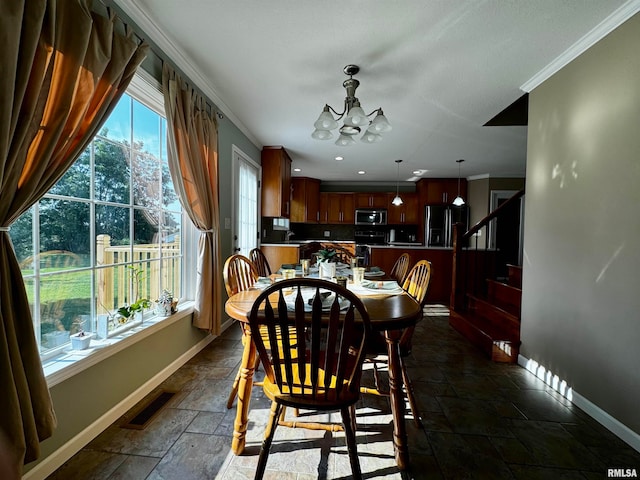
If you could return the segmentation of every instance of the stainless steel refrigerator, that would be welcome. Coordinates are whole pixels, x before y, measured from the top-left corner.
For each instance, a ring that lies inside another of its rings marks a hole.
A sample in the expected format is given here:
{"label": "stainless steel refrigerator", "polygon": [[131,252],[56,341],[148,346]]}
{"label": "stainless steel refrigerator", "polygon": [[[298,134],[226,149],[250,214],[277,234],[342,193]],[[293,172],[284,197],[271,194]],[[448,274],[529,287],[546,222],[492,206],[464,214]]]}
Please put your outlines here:
{"label": "stainless steel refrigerator", "polygon": [[466,232],[469,222],[469,208],[465,205],[459,207],[451,205],[429,205],[425,207],[425,245],[428,247],[453,247],[453,237],[452,226],[456,223],[463,223]]}

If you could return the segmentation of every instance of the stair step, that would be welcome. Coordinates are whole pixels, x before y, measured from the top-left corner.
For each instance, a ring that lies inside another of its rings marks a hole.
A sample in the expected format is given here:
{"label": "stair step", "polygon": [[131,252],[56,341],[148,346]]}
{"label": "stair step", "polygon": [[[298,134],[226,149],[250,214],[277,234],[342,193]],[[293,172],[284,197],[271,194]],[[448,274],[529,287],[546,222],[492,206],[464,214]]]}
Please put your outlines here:
{"label": "stair step", "polygon": [[521,308],[522,290],[516,287],[490,279],[487,279],[487,300],[519,318],[521,313]]}
{"label": "stair step", "polygon": [[507,337],[502,331],[496,329],[489,320],[484,317],[468,312],[461,313],[451,310],[449,320],[450,326],[455,329],[483,351],[491,360],[496,362],[517,363],[520,344],[519,335],[517,339]]}
{"label": "stair step", "polygon": [[519,339],[520,331],[520,320],[518,316],[514,315],[503,309],[485,300],[469,295],[468,294],[467,312],[474,316],[480,317],[485,319],[488,328],[490,328],[501,336],[514,340]]}
{"label": "stair step", "polygon": [[507,264],[508,272],[508,284],[517,288],[522,288],[522,266],[517,265]]}

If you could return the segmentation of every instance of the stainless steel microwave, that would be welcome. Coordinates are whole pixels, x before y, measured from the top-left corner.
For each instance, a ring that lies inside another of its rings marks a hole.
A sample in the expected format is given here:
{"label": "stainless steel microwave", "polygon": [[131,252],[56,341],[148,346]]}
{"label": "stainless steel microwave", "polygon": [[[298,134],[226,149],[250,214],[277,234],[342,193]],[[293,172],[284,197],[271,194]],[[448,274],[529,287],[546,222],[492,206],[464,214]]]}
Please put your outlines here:
{"label": "stainless steel microwave", "polygon": [[356,209],[355,212],[355,225],[387,225],[387,209]]}

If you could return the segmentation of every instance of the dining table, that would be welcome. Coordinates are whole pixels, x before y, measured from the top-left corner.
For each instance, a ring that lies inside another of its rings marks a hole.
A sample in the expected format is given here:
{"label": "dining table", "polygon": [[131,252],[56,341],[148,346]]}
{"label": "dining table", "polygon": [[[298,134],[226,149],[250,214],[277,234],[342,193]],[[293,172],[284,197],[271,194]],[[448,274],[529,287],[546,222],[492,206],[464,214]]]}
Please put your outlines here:
{"label": "dining table", "polygon": [[[399,470],[409,470],[409,456],[404,415],[405,405],[400,359],[399,342],[403,330],[416,324],[422,317],[422,307],[416,300],[401,289],[368,288],[348,282],[347,287],[361,299],[368,311],[372,330],[384,334],[388,355],[388,368],[389,392],[393,423],[393,441],[395,460]],[[266,284],[275,280],[273,276],[256,282],[256,287],[232,295],[226,302],[225,311],[232,318],[243,323],[243,351],[236,413],[232,443],[232,451],[237,455],[243,454],[245,446],[249,409],[256,358],[256,348],[250,337],[249,321],[248,317],[254,302]],[[381,286],[384,282],[374,282]]]}

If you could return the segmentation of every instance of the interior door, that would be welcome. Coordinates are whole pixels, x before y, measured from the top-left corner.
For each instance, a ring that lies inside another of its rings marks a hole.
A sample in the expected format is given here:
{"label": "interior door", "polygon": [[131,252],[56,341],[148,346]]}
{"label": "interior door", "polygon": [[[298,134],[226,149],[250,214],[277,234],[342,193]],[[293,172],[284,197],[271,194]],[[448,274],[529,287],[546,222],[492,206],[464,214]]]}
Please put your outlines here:
{"label": "interior door", "polygon": [[233,227],[232,235],[233,241],[233,253],[237,253],[248,257],[250,250],[258,246],[260,199],[260,189],[259,182],[261,175],[261,167],[235,146],[233,146]]}

